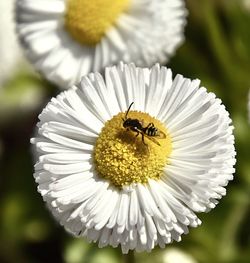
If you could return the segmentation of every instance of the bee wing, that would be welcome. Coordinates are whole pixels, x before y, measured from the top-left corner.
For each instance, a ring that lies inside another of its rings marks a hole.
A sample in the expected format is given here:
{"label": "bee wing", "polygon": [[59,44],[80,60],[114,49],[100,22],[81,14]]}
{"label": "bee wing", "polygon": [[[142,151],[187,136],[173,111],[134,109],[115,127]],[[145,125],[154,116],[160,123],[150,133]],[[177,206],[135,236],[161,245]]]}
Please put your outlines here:
{"label": "bee wing", "polygon": [[166,134],[163,132],[159,130],[158,129],[157,136],[156,134],[157,139],[165,139],[166,138]]}
{"label": "bee wing", "polygon": [[139,121],[143,128],[144,124],[144,120],[139,120]]}
{"label": "bee wing", "polygon": [[159,146],[160,146],[160,144],[154,137],[150,136],[148,136],[148,135],[144,133],[144,135],[145,137],[153,142]]}

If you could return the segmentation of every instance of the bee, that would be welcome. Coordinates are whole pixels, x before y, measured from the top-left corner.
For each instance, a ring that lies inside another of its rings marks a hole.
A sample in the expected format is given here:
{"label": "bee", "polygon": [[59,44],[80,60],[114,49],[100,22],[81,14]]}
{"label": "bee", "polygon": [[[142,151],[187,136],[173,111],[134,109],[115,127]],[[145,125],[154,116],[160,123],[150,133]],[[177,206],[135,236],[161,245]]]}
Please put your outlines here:
{"label": "bee", "polygon": [[143,127],[143,121],[141,120],[136,119],[128,118],[128,114],[134,102],[132,102],[129,107],[125,115],[125,118],[122,118],[123,122],[123,127],[126,128],[126,129],[136,133],[136,138],[140,133],[141,135],[143,144],[147,146],[147,145],[145,142],[144,137],[148,138],[150,140],[156,144],[160,146],[160,143],[155,139],[164,139],[166,138],[166,134],[155,127],[154,123],[150,123],[145,127]]}

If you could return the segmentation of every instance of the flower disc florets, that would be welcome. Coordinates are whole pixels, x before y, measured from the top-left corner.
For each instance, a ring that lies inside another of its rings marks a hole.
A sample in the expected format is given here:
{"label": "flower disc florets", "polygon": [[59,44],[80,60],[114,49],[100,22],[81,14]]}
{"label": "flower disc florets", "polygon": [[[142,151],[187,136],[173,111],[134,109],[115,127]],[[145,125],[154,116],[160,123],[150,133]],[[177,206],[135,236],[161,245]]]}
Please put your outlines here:
{"label": "flower disc florets", "polygon": [[65,25],[67,29],[74,38],[83,44],[92,45],[98,44],[108,29],[113,25],[117,18],[123,11],[127,9],[130,1],[128,0],[89,0],[68,0],[66,16],[65,17]]}

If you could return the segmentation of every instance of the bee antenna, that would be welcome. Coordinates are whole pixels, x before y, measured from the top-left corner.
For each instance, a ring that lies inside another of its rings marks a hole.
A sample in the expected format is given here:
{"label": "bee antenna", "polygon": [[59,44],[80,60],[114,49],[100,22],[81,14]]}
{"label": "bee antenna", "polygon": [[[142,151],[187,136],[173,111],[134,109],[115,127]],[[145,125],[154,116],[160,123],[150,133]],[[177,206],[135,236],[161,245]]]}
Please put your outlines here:
{"label": "bee antenna", "polygon": [[127,116],[130,110],[130,109],[132,106],[134,102],[132,102],[129,107],[126,113],[125,118],[126,120],[127,118]]}

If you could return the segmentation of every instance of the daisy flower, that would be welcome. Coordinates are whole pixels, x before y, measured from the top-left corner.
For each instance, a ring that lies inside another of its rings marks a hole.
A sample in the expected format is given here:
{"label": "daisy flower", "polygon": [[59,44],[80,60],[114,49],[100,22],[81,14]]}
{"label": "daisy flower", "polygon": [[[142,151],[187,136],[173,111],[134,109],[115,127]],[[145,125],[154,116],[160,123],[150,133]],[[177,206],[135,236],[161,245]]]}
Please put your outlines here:
{"label": "daisy flower", "polygon": [[6,1],[0,1],[0,9],[2,14],[0,17],[0,60],[1,61],[0,66],[0,86],[4,84],[13,74],[13,72],[17,67],[17,61],[21,61],[21,53],[15,33],[14,10],[14,0],[8,0]]}
{"label": "daisy flower", "polygon": [[17,0],[17,30],[27,56],[37,69],[41,72],[51,81],[62,87],[69,87],[80,81],[80,77],[94,71],[102,71],[106,65],[116,64],[120,61],[134,62],[138,65],[151,66],[157,62],[165,63],[183,41],[183,29],[186,22],[185,18],[187,13],[183,0],[86,0]]}
{"label": "daisy flower", "polygon": [[227,111],[218,98],[203,87],[199,88],[199,80],[191,80],[178,75],[172,80],[171,70],[157,64],[151,69],[137,67],[133,64],[120,64],[116,67],[106,67],[104,79],[99,73],[92,73],[82,78],[80,84],[60,94],[50,101],[39,117],[38,136],[30,141],[36,146],[38,156],[34,175],[40,193],[55,217],[69,232],[78,237],[85,237],[90,242],[98,242],[100,248],[109,245],[116,247],[120,244],[123,254],[130,250],[149,251],[157,245],[163,247],[174,240],[180,241],[183,233],[188,233],[188,226],[196,227],[201,224],[195,212],[205,212],[215,207],[219,199],[226,194],[225,187],[233,177],[235,158],[233,128]]}

